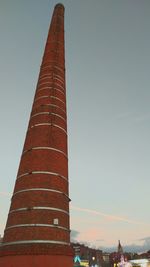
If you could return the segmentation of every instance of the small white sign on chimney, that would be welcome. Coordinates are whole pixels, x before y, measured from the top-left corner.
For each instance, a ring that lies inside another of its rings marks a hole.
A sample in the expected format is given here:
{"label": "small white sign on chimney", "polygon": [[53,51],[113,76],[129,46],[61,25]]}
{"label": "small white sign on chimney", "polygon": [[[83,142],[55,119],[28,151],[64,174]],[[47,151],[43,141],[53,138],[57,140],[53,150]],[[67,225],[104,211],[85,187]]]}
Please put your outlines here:
{"label": "small white sign on chimney", "polygon": [[59,222],[58,218],[54,218],[56,219],[53,219],[53,223],[54,225],[58,225],[59,223]]}

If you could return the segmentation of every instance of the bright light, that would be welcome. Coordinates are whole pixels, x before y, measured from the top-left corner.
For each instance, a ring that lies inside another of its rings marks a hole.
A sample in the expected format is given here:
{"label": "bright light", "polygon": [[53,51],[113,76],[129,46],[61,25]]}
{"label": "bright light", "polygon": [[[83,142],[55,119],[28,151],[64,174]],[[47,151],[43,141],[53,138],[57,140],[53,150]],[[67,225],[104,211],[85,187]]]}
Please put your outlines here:
{"label": "bright light", "polygon": [[130,260],[131,263],[135,263],[140,264],[148,263],[150,261],[147,259],[137,259],[133,260]]}
{"label": "bright light", "polygon": [[81,260],[80,258],[77,254],[74,258],[74,263],[75,263],[79,262],[80,264]]}
{"label": "bright light", "polygon": [[147,267],[148,266],[148,262],[149,264],[150,262],[148,259],[137,259],[135,260],[130,260],[130,262],[133,266],[136,265],[134,266],[139,265],[142,267]]}

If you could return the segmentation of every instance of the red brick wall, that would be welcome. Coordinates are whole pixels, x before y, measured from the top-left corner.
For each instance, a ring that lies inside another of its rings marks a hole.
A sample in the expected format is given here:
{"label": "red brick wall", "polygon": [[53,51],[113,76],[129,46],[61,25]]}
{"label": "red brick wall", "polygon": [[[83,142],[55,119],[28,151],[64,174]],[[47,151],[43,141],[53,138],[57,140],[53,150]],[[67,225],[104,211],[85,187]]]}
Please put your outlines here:
{"label": "red brick wall", "polygon": [[21,224],[53,224],[53,220],[57,217],[59,221],[61,226],[66,227],[66,225],[69,229],[69,215],[66,213],[60,211],[59,213],[53,210],[43,210],[30,209],[26,210],[15,212],[10,213],[8,219],[6,228],[12,225]]}
{"label": "red brick wall", "polygon": [[[45,267],[60,267],[73,266],[73,263],[72,256],[56,255],[57,256],[51,255],[29,255],[21,256],[17,255],[19,256],[9,256],[1,258],[1,266],[10,267],[32,267],[36,266]],[[11,266],[10,264],[11,262]]]}
{"label": "red brick wall", "polygon": [[[46,253],[55,255],[60,253],[63,257],[58,259],[54,256],[47,258],[29,258],[24,257],[20,258],[13,256],[13,261],[11,258],[11,267],[16,267],[20,266],[25,267],[36,266],[71,267],[73,264],[72,258],[63,255],[71,255],[72,251],[70,245],[69,205],[68,188],[68,164],[66,106],[65,71],[64,54],[64,9],[62,5],[57,5],[53,15],[43,57],[37,85],[27,132],[19,167],[15,186],[3,240],[3,245],[0,250],[0,255],[21,254],[26,254],[26,251],[39,254],[43,251],[47,251]],[[0,256],[0,266],[6,267],[10,267],[5,256],[6,261]],[[58,225],[54,224],[56,217],[58,220]],[[36,265],[30,264],[34,260]],[[25,243],[28,240],[31,244]],[[10,244],[6,242],[15,242]],[[22,263],[18,263],[20,259]]]}

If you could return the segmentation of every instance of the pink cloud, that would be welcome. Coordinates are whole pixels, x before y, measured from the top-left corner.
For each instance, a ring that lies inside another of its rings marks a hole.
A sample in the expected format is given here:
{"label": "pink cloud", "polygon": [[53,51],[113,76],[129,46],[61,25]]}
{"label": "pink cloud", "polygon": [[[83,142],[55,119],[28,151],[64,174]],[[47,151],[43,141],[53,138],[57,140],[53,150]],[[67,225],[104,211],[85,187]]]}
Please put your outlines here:
{"label": "pink cloud", "polygon": [[91,241],[95,241],[96,239],[101,238],[103,237],[104,233],[101,233],[103,232],[99,230],[101,229],[94,228],[90,228],[86,230],[81,233],[80,234],[79,236],[80,240],[87,240],[91,242]]}

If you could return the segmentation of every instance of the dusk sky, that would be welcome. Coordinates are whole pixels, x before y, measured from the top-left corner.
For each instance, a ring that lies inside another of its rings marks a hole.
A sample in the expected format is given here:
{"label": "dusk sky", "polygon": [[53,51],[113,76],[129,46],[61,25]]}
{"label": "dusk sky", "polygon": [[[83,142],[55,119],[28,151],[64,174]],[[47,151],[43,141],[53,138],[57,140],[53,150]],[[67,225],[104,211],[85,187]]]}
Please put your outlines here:
{"label": "dusk sky", "polygon": [[[150,194],[150,0],[61,0],[65,7],[65,38],[66,60],[67,105],[68,119],[69,171],[69,182],[71,203],[70,207],[72,240],[88,244],[106,250],[106,248],[116,247],[120,239],[123,247],[134,248],[142,251],[150,249],[150,214],[149,210]],[[17,173],[27,128],[37,81],[43,53],[53,10],[58,1],[54,0],[0,0],[0,138],[0,234],[3,235],[4,230]]]}

